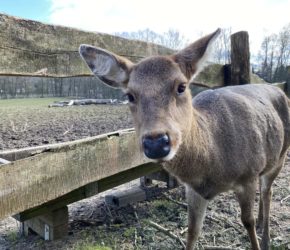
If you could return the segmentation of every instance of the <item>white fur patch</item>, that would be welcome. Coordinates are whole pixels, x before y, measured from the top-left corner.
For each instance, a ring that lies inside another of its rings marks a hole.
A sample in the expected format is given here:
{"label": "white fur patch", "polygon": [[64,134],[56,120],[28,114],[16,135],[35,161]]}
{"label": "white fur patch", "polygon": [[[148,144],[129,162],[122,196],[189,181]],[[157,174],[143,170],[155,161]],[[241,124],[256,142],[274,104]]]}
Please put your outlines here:
{"label": "white fur patch", "polygon": [[172,149],[171,149],[169,153],[166,157],[163,158],[164,161],[169,161],[173,159],[173,158],[176,154],[176,150]]}

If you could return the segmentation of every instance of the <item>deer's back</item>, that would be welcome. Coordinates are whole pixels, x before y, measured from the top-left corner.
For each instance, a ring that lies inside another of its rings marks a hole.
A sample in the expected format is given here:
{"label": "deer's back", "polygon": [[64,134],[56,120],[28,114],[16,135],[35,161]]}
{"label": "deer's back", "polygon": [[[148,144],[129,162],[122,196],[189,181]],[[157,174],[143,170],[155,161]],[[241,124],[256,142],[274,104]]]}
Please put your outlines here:
{"label": "deer's back", "polygon": [[258,84],[252,84],[248,85],[227,87],[215,90],[204,91],[193,99],[193,106],[201,115],[200,123],[202,123],[209,136],[209,153],[213,171],[217,171],[217,179],[219,174],[224,178],[231,180],[241,181],[245,178],[261,175],[269,166],[277,163],[281,156],[288,149],[290,142],[290,121],[289,114],[288,99],[284,93],[279,89],[268,85]]}

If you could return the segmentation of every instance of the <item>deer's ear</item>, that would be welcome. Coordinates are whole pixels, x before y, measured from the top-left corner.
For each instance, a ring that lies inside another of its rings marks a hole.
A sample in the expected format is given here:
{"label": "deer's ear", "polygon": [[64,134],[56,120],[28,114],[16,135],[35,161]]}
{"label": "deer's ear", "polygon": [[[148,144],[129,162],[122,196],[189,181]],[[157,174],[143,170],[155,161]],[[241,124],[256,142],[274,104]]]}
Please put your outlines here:
{"label": "deer's ear", "polygon": [[203,37],[191,44],[187,47],[177,53],[177,54],[173,55],[173,59],[179,66],[184,75],[189,79],[195,74],[199,72],[202,68],[203,65],[207,58],[208,53],[213,43],[220,33],[221,29],[217,29],[216,31],[208,35]]}
{"label": "deer's ear", "polygon": [[82,44],[79,49],[79,52],[81,56],[87,64],[91,70],[98,78],[111,87],[118,88],[126,87],[129,79],[129,75],[132,67],[133,67],[133,63],[127,59],[117,55],[113,53],[103,49],[88,45]]}

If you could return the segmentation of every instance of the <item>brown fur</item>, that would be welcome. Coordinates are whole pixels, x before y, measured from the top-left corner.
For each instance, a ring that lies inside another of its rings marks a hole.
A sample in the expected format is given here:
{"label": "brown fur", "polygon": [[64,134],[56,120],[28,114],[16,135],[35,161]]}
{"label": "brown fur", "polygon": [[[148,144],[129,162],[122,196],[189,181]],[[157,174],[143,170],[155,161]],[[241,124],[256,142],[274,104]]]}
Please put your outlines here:
{"label": "brown fur", "polygon": [[[166,134],[170,137],[171,149],[170,154],[159,160],[167,170],[185,184],[187,190],[189,225],[187,241],[187,250],[193,249],[201,229],[208,201],[220,193],[230,190],[235,190],[241,209],[241,219],[248,232],[253,249],[260,249],[256,234],[253,210],[255,198],[256,185],[260,180],[260,203],[258,221],[258,226],[262,231],[262,237],[261,246],[263,250],[269,249],[269,214],[271,194],[271,185],[283,165],[286,153],[290,143],[290,120],[288,100],[284,93],[277,88],[265,85],[252,85],[232,87],[204,91],[192,100],[189,87],[190,79],[198,70],[219,30],[201,39],[174,55],[166,57],[152,57],[144,60],[135,65],[110,52],[86,45],[80,46],[80,53],[92,70],[99,77],[107,84],[114,87],[121,87],[135,100],[129,105],[135,122],[136,132],[140,139],[140,146],[142,150],[142,139],[148,135],[152,137],[162,134]],[[178,95],[177,91],[180,84],[184,84],[186,88],[184,93]],[[125,79],[119,83],[113,79]]]}

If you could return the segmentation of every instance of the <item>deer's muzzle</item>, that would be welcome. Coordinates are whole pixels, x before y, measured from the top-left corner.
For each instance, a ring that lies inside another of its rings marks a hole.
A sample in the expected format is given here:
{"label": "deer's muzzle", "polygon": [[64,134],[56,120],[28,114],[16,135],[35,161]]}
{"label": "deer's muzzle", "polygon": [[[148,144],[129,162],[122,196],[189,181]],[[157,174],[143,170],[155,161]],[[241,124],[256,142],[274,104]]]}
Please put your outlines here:
{"label": "deer's muzzle", "polygon": [[143,137],[143,142],[142,140],[144,152],[147,157],[151,159],[161,159],[165,157],[169,154],[171,148],[170,143],[170,139],[168,135],[166,134],[158,134],[158,135],[151,136],[153,135]]}

